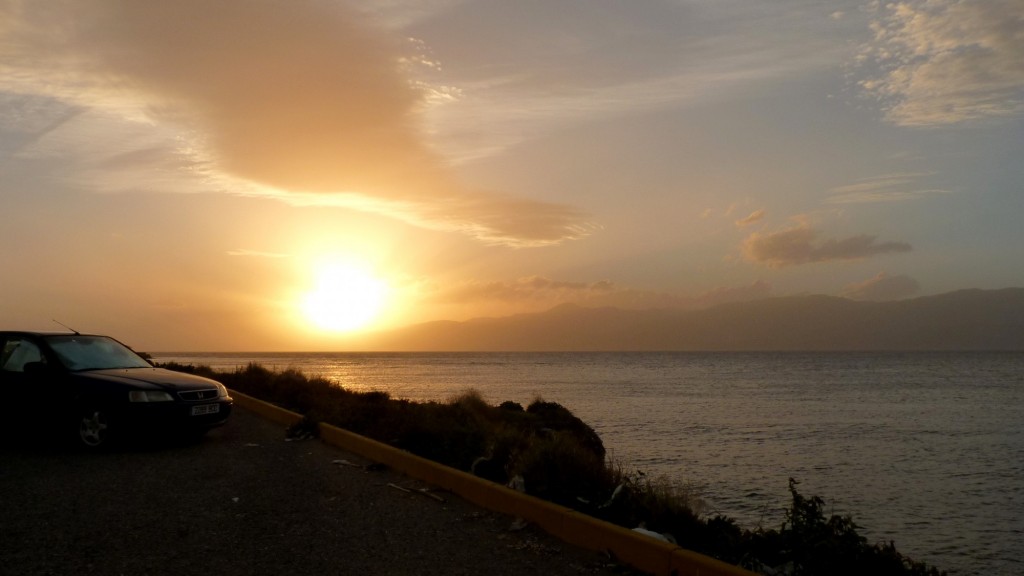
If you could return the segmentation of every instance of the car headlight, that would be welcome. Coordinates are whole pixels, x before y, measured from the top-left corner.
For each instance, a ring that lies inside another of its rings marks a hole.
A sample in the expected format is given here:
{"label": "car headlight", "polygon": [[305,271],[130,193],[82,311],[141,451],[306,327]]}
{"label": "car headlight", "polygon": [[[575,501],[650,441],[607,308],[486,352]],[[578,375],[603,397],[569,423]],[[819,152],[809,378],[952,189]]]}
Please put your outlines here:
{"label": "car headlight", "polygon": [[223,384],[219,383],[215,383],[218,391],[218,398],[228,398],[228,390]]}
{"label": "car headlight", "polygon": [[174,399],[168,392],[162,391],[140,390],[129,391],[129,402],[164,402],[173,401]]}

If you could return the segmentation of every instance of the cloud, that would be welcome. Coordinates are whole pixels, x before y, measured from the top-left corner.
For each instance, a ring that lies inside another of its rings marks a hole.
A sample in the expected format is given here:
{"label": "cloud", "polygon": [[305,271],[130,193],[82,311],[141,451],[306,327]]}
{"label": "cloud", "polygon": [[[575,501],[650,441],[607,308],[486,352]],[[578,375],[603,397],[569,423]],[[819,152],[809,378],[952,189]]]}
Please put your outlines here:
{"label": "cloud", "polygon": [[762,220],[765,215],[765,210],[762,209],[755,211],[746,217],[735,221],[736,226],[741,227],[745,227]]}
{"label": "cloud", "polygon": [[530,276],[511,281],[500,281],[486,282],[470,281],[444,293],[439,299],[452,302],[470,302],[484,300],[497,300],[507,302],[538,301],[555,300],[559,301],[588,299],[595,295],[606,294],[614,290],[614,286],[609,281],[600,281],[589,283],[558,281],[540,276]]}
{"label": "cloud", "polygon": [[245,249],[239,249],[227,251],[228,256],[245,257],[252,257],[276,259],[283,258],[288,258],[289,254],[267,252]]}
{"label": "cloud", "polygon": [[432,128],[439,136],[437,143],[452,157],[465,162],[492,155],[576,123],[696,105],[737,89],[749,94],[754,84],[832,66],[846,48],[807,22],[825,22],[834,9],[790,0],[752,4],[740,1],[623,3],[610,0],[579,2],[552,0],[541,11],[529,2],[439,2],[436,11],[409,28],[407,34],[427,39],[432,58],[443,62],[443,71],[423,75],[423,82],[458,88],[456,99],[445,98],[429,112]]}
{"label": "cloud", "polygon": [[842,292],[842,296],[855,300],[872,301],[883,301],[903,299],[917,294],[920,290],[920,286],[918,282],[909,276],[901,275],[890,276],[882,272],[874,277],[863,282],[847,286]]}
{"label": "cloud", "polygon": [[408,78],[403,68],[403,45],[342,3],[297,0],[285,3],[266,0],[177,0],[173,2],[137,2],[130,0],[71,0],[43,2],[8,0],[0,4],[0,90],[64,102],[77,108],[103,110],[156,131],[174,128],[174,136],[167,137],[209,177],[228,183],[233,179],[292,193],[340,194],[370,198],[364,205],[418,223],[466,232],[486,240],[517,245],[549,244],[581,236],[588,228],[580,215],[569,207],[463,187],[443,159],[422,139],[421,119],[428,93]]}
{"label": "cloud", "polygon": [[683,307],[696,309],[709,307],[725,303],[747,301],[766,298],[772,295],[772,284],[762,281],[757,281],[751,284],[735,287],[719,287],[687,299],[688,303]]}
{"label": "cloud", "polygon": [[[487,244],[520,247],[541,247],[584,237],[601,227],[588,221],[583,213],[567,205],[539,202],[495,194],[464,195],[431,202],[411,202],[352,193],[327,193],[283,192],[268,187],[236,185],[231,189],[234,194],[273,199],[295,206],[308,207],[334,207],[383,214],[424,228],[465,233]],[[223,181],[220,186],[230,187],[233,183]]]}
{"label": "cloud", "polygon": [[916,183],[920,179],[931,175],[927,173],[895,173],[862,179],[853,184],[836,187],[829,190],[830,197],[827,202],[833,204],[871,203],[882,202],[893,202],[913,200],[931,196],[949,194],[948,190],[921,187]]}
{"label": "cloud", "polygon": [[721,287],[696,295],[684,295],[650,291],[618,286],[611,281],[580,282],[560,281],[540,276],[532,276],[510,281],[479,282],[471,281],[452,288],[436,295],[435,300],[439,302],[469,304],[480,302],[499,302],[505,305],[531,305],[535,308],[544,308],[566,303],[595,307],[614,307],[630,309],[700,309],[724,303],[750,300],[768,297],[772,289],[770,283],[759,281],[749,285],[734,287]]}
{"label": "cloud", "polygon": [[987,0],[983,2],[944,0],[916,0],[883,5],[873,26],[876,35],[862,56],[863,61],[881,66],[881,74],[861,82],[861,86],[870,94],[882,100],[889,120],[899,125],[912,126],[939,125],[993,117],[1015,116],[1024,113],[1024,17],[1024,0]]}
{"label": "cloud", "polygon": [[742,248],[744,255],[748,260],[774,268],[780,268],[788,266],[842,260],[854,260],[887,253],[907,252],[911,250],[911,246],[904,242],[877,242],[875,235],[859,235],[841,239],[832,239],[818,240],[819,232],[812,227],[806,217],[794,217],[795,223],[788,228],[772,233],[753,233],[745,241]]}

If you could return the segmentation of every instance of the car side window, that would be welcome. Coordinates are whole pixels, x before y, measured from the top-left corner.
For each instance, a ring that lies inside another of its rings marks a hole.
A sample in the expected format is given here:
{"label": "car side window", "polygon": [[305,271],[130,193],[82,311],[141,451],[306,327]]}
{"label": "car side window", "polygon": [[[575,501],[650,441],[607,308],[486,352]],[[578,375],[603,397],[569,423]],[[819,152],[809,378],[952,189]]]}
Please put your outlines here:
{"label": "car side window", "polygon": [[28,340],[20,338],[10,338],[3,342],[3,347],[0,353],[0,370],[7,372],[24,372],[24,368],[27,363],[44,361],[42,353],[38,346],[32,342]]}

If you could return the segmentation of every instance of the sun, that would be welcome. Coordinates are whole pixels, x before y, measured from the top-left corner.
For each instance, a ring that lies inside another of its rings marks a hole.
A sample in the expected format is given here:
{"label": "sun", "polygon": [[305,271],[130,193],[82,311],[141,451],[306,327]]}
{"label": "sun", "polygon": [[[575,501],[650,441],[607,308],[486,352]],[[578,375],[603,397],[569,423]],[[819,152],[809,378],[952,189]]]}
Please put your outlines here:
{"label": "sun", "polygon": [[339,332],[352,331],[364,328],[371,324],[382,312],[387,300],[389,288],[386,282],[363,270],[353,266],[337,264],[323,266],[319,271],[314,289],[303,296],[302,309],[305,316],[309,321],[320,329]]}

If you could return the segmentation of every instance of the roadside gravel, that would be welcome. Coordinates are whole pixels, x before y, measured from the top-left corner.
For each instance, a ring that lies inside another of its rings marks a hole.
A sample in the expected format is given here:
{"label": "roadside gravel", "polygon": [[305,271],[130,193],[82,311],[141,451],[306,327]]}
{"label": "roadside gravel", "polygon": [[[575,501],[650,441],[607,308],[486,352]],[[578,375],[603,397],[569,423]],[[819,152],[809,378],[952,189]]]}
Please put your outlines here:
{"label": "roadside gravel", "polygon": [[430,487],[315,440],[286,441],[283,428],[237,407],[231,421],[196,444],[153,446],[95,455],[47,445],[0,445],[0,575],[291,575],[535,575],[622,574],[627,571],[612,564],[601,554],[575,549],[532,528],[516,529],[514,519],[478,508],[449,493],[417,490]]}

